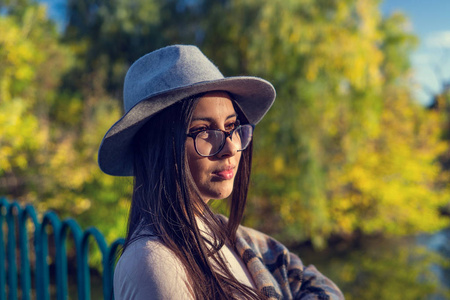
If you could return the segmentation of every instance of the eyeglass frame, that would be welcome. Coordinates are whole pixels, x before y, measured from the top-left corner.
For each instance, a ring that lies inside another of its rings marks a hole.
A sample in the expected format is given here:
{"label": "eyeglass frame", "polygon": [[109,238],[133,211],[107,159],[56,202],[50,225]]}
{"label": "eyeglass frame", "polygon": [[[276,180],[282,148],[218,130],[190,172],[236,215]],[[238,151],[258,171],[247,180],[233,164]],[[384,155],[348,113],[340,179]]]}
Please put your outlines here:
{"label": "eyeglass frame", "polygon": [[[194,148],[198,155],[202,156],[203,157],[211,157],[216,155],[222,151],[226,143],[228,136],[232,142],[232,138],[231,138],[235,131],[239,129],[244,126],[251,126],[252,130],[252,138],[246,147],[236,151],[242,151],[246,149],[250,143],[253,138],[253,134],[255,127],[255,125],[251,124],[242,124],[244,125],[239,125],[235,128],[230,131],[227,131],[219,129],[210,129],[202,130],[192,133],[187,133],[186,136],[192,138],[194,142]],[[196,143],[196,138],[199,134],[209,130],[212,131],[218,131],[222,132],[225,136],[225,137],[221,146],[220,146],[218,151],[213,154],[207,155],[203,155],[198,151]]]}

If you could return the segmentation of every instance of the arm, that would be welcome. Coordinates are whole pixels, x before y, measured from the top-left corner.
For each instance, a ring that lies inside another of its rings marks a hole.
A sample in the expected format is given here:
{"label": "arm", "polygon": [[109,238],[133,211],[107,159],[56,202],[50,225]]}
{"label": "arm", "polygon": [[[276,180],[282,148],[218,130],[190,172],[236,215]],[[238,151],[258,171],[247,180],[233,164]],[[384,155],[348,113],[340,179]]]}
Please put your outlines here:
{"label": "arm", "polygon": [[344,299],[344,296],[337,286],[329,279],[323,275],[313,266],[309,266],[305,267],[298,256],[290,252],[284,245],[270,237],[260,232],[246,227],[240,226],[237,233],[236,249],[246,265],[260,291],[269,296],[270,299],[279,299],[326,300],[324,299],[337,300]]}
{"label": "arm", "polygon": [[336,300],[345,299],[339,288],[333,282],[318,271],[314,265],[304,266],[299,257],[292,253],[289,253],[290,259],[288,267],[288,275],[291,291],[294,291],[294,299],[310,300],[321,299],[331,299]]}
{"label": "arm", "polygon": [[116,300],[172,299],[193,299],[192,295],[189,291],[186,273],[180,261],[170,250],[155,239],[142,238],[130,244],[122,255],[116,267],[114,275],[114,295]]}

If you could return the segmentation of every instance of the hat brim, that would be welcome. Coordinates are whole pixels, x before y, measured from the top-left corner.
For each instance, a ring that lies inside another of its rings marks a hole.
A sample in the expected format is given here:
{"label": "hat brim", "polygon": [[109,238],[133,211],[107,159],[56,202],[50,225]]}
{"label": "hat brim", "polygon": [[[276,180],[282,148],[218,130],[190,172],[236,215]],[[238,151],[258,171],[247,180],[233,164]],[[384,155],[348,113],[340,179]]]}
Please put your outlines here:
{"label": "hat brim", "polygon": [[248,121],[252,124],[256,124],[260,121],[270,108],[275,100],[276,92],[272,85],[267,81],[258,77],[242,76],[237,77],[230,77],[216,80],[197,83],[151,95],[140,101],[119,119],[108,131],[103,139],[99,149],[98,158],[98,162],[101,170],[107,174],[117,176],[133,176],[133,152],[131,148],[131,143],[135,135],[142,126],[155,114],[181,100],[197,94],[213,91],[224,91],[229,92],[236,103],[241,109]]}

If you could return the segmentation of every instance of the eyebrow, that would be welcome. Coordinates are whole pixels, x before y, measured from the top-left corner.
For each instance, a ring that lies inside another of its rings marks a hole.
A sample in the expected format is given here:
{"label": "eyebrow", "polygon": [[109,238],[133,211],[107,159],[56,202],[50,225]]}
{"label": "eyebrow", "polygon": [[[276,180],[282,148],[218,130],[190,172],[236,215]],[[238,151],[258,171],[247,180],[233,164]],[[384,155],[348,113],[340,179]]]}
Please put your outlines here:
{"label": "eyebrow", "polygon": [[[192,118],[191,122],[194,121],[207,121],[211,123],[215,123],[215,120],[213,118],[205,117],[200,117],[196,118]],[[227,116],[226,120],[230,119],[234,117],[238,118],[237,117],[239,116],[235,113],[233,114],[232,114],[228,116]]]}

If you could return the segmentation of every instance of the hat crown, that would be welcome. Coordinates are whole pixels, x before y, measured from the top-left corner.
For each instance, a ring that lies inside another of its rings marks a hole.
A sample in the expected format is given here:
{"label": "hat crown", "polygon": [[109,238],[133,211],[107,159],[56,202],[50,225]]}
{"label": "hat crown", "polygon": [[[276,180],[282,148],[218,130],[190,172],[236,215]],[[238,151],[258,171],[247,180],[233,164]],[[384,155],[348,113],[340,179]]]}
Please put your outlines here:
{"label": "hat crown", "polygon": [[133,63],[126,75],[124,85],[124,109],[127,112],[138,103],[143,100],[150,98],[158,94],[171,90],[184,87],[202,82],[225,78],[218,69],[196,46],[180,45],[175,45],[162,48],[156,51],[150,53],[142,57]]}

